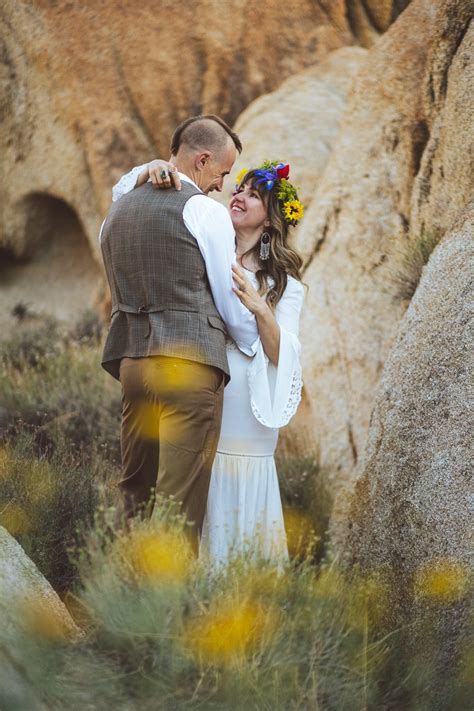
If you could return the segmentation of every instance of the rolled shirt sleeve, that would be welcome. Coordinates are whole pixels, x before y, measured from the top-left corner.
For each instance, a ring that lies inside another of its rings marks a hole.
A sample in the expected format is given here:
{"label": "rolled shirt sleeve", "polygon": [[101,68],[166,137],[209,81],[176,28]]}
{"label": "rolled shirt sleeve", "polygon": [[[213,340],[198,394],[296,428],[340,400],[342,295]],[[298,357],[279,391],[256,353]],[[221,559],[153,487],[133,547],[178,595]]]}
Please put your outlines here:
{"label": "rolled shirt sleeve", "polygon": [[260,340],[255,316],[240,301],[232,290],[234,285],[231,268],[235,261],[235,233],[227,209],[219,203],[203,194],[191,197],[185,205],[183,216],[186,226],[196,239],[205,263],[210,285],[216,307],[225,323],[230,335],[240,350],[248,356],[252,356],[256,353]]}

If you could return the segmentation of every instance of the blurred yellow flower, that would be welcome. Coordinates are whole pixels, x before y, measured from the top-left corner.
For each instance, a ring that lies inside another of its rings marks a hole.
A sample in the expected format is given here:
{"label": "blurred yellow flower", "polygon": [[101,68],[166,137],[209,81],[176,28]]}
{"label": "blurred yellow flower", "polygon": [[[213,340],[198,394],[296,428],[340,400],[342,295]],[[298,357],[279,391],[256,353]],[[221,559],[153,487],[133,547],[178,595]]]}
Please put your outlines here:
{"label": "blurred yellow flower", "polygon": [[134,424],[143,439],[148,440],[159,440],[159,425],[158,408],[151,404],[145,401],[136,406],[136,420]]}
{"label": "blurred yellow flower", "polygon": [[0,511],[0,525],[2,526],[13,536],[27,532],[31,526],[31,521],[23,508],[11,502],[3,503],[2,501]]}
{"label": "blurred yellow flower", "polygon": [[[196,372],[196,367],[190,368],[183,367],[183,358],[173,361],[170,357],[166,367],[157,367],[154,359],[144,359],[142,365],[143,371],[143,378],[150,390],[154,392],[161,393],[168,391],[184,390],[188,390],[195,386]],[[187,347],[186,352],[187,360],[198,363],[201,359],[198,349]],[[183,347],[179,344],[181,351]]]}
{"label": "blurred yellow flower", "polygon": [[467,593],[469,584],[469,573],[467,567],[458,561],[446,559],[436,559],[425,564],[416,572],[414,580],[416,592],[419,597],[442,603],[450,603],[461,599]]}
{"label": "blurred yellow flower", "polygon": [[315,532],[314,525],[310,515],[306,512],[296,509],[286,509],[284,512],[284,518],[287,541],[290,558],[304,554],[310,555],[319,539]]}
{"label": "blurred yellow flower", "polygon": [[40,639],[48,641],[64,641],[81,635],[80,629],[76,627],[72,620],[67,620],[67,611],[64,609],[64,615],[46,598],[38,598],[32,597],[23,601],[19,606],[19,610],[22,618],[29,632]]}
{"label": "blurred yellow flower", "polygon": [[250,601],[238,602],[226,601],[208,613],[189,628],[186,638],[187,645],[192,652],[206,662],[227,664],[241,659],[246,654],[252,651],[267,638],[274,628],[275,617],[269,609],[265,613],[260,605]]}
{"label": "blurred yellow flower", "polygon": [[124,538],[121,543],[123,555],[134,571],[141,578],[150,582],[178,582],[184,580],[189,574],[192,567],[193,559],[192,549],[184,535],[180,531],[167,530],[163,528],[147,531],[142,530],[134,531],[131,535]]}

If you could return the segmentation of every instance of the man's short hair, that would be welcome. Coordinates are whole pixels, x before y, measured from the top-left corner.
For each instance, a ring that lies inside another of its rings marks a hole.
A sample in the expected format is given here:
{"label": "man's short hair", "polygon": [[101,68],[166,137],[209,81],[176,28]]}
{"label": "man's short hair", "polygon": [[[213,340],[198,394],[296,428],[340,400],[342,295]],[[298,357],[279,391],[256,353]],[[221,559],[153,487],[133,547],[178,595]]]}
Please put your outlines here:
{"label": "man's short hair", "polygon": [[237,134],[230,128],[226,122],[219,117],[211,114],[212,115],[200,115],[188,118],[177,127],[173,135],[171,143],[171,154],[175,156],[182,145],[186,145],[195,150],[206,149],[219,152],[224,149],[227,144],[227,138],[226,134],[230,136],[238,152],[241,153],[242,149],[242,144]]}

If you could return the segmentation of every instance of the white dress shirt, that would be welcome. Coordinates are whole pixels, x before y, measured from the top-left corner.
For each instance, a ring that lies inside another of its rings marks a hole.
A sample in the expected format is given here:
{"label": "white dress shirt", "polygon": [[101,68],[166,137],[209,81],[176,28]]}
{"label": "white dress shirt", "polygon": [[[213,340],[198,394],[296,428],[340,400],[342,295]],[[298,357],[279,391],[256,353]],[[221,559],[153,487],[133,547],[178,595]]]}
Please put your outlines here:
{"label": "white dress shirt", "polygon": [[[216,201],[202,193],[193,196],[186,202],[183,212],[183,219],[187,228],[196,240],[205,263],[210,286],[216,307],[224,322],[230,335],[240,350],[248,356],[252,356],[256,353],[259,343],[259,335],[255,316],[241,302],[232,290],[234,285],[231,268],[236,261],[235,250],[235,232],[227,209]],[[149,164],[136,167],[122,177],[112,190],[112,200],[115,201],[135,187],[138,176]],[[185,174],[179,173],[180,180],[191,184],[199,190],[198,186]],[[100,240],[103,225],[98,236]]]}

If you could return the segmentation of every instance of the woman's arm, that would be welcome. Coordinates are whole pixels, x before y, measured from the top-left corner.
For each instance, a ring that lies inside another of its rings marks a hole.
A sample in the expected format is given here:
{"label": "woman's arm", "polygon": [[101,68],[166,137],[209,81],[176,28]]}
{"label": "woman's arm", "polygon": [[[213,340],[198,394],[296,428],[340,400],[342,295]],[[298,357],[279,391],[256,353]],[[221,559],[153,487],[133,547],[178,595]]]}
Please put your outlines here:
{"label": "woman's arm", "polygon": [[161,189],[166,189],[174,186],[177,190],[181,190],[181,183],[177,169],[172,163],[158,159],[146,164],[134,167],[132,170],[122,176],[112,189],[112,199],[114,203],[125,194],[145,183],[150,180],[154,187]]}
{"label": "woman's arm", "polygon": [[280,328],[272,311],[266,302],[263,308],[255,313],[259,333],[263,348],[270,361],[276,366],[278,366],[280,345]]}
{"label": "woman's arm", "polygon": [[248,279],[242,269],[237,265],[233,265],[233,276],[237,286],[234,291],[240,299],[243,304],[255,315],[262,345],[265,353],[272,363],[277,366],[279,361],[280,339],[280,327],[270,307],[263,296],[261,296]]}
{"label": "woman's arm", "polygon": [[135,186],[136,188],[150,180],[155,187],[162,188],[169,188],[173,186],[178,190],[181,190],[181,183],[177,169],[171,162],[160,159],[154,159],[147,164],[138,176]]}

